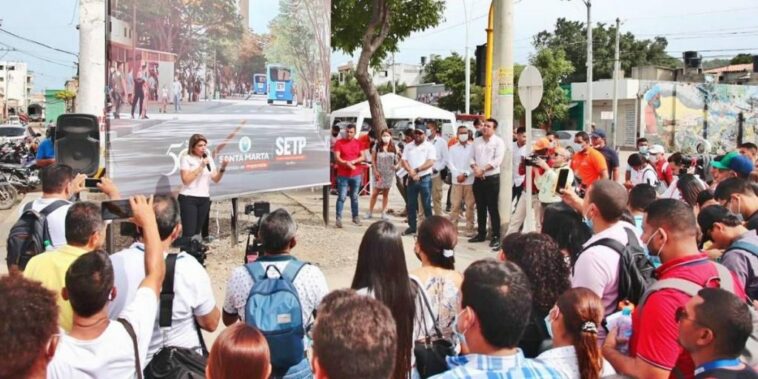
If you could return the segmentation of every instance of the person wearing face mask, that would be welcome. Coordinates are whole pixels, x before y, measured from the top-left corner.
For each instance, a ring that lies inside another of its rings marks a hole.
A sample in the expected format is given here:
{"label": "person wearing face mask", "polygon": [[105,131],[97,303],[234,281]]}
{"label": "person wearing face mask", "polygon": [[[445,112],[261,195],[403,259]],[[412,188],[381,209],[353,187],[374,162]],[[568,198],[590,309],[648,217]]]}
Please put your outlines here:
{"label": "person wearing face mask", "polygon": [[[648,141],[646,138],[642,137],[643,138],[638,138],[636,143],[637,151],[646,161],[650,162],[650,154],[649,150]],[[632,178],[632,166],[627,163],[625,174],[625,183],[630,183]],[[630,186],[625,185],[629,189],[635,185]]]}
{"label": "person wearing face mask", "polygon": [[[562,197],[567,204],[582,212],[586,221],[593,230],[594,236],[584,244],[584,249],[580,254],[573,268],[572,279],[572,287],[586,287],[602,298],[606,316],[616,312],[618,301],[626,298],[627,294],[621,294],[619,288],[620,254],[610,246],[603,244],[602,240],[611,240],[625,246],[633,239],[641,246],[643,245],[637,234],[634,226],[621,220],[628,202],[628,195],[626,190],[622,185],[604,178],[593,183],[582,202],[572,190],[566,190]],[[599,339],[604,338],[605,332],[602,328],[599,332]]]}
{"label": "person wearing face mask", "polygon": [[656,144],[650,147],[648,151],[649,155],[648,159],[651,164],[653,164],[659,179],[659,180],[664,182],[667,187],[673,182],[674,176],[673,170],[665,155],[665,150],[662,145]]}
{"label": "person wearing face mask", "polygon": [[745,291],[751,299],[758,299],[758,277],[754,274],[758,272],[758,235],[755,230],[749,231],[742,223],[740,217],[719,205],[712,205],[701,210],[697,217],[704,241],[712,241],[712,248],[723,249],[724,252],[719,261],[737,275],[745,286]]}
{"label": "person wearing face mask", "polygon": [[580,151],[574,154],[571,163],[571,168],[581,181],[582,188],[587,189],[598,179],[609,179],[608,168],[605,157],[597,150],[591,147],[589,135],[585,132],[577,132],[573,142],[580,145]]}
{"label": "person wearing face mask", "polygon": [[553,348],[539,355],[537,359],[552,365],[568,379],[595,379],[615,374],[615,370],[611,366],[603,357],[597,341],[598,330],[601,326],[604,312],[601,299],[593,292],[585,288],[572,288],[561,295],[545,320],[553,342]]}
{"label": "person wearing face mask", "polygon": [[711,260],[699,251],[697,239],[698,225],[692,209],[682,201],[671,199],[660,199],[648,205],[643,225],[643,238],[651,255],[659,256],[663,264],[656,271],[658,290],[650,289],[645,300],[635,308],[632,317],[632,334],[629,343],[629,355],[619,352],[618,345],[626,342],[619,338],[617,329],[613,329],[607,337],[603,346],[603,354],[619,373],[640,378],[668,378],[672,376],[690,378],[694,376],[695,367],[691,355],[679,344],[677,336],[679,328],[675,316],[676,309],[685,306],[692,296],[681,289],[666,284],[668,279],[676,279],[693,284],[695,289],[706,287],[719,287],[733,292],[744,301],[746,297],[740,279],[723,266]]}
{"label": "person wearing face mask", "polygon": [[714,193],[714,198],[722,205],[732,212],[742,217],[745,221],[745,225],[748,230],[754,230],[758,229],[758,184],[742,178],[731,178],[719,184]]}
{"label": "person wearing face mask", "polygon": [[461,310],[453,323],[453,333],[462,346],[462,355],[447,358],[449,370],[432,378],[441,379],[466,378],[474,379],[496,378],[562,378],[561,374],[552,367],[540,361],[525,358],[518,344],[530,317],[532,303],[531,294],[526,276],[515,263],[507,262],[499,262],[493,259],[475,261],[465,270],[462,286]]}
{"label": "person wearing face mask", "polygon": [[181,158],[180,167],[180,173],[182,184],[179,194],[178,199],[180,205],[182,225],[182,238],[186,239],[202,233],[201,229],[210,212],[210,182],[219,183],[223,176],[229,161],[225,160],[218,170],[207,148],[208,143],[206,137],[200,134],[193,134],[190,138],[188,144],[188,153]]}
{"label": "person wearing face mask", "polygon": [[432,193],[433,215],[442,215],[442,200],[443,178],[448,174],[446,169],[448,158],[448,148],[447,143],[440,134],[440,128],[437,123],[430,120],[427,124],[427,141],[435,147],[437,158],[434,163],[433,167],[432,182]]}
{"label": "person wearing face mask", "polygon": [[[540,216],[544,215],[544,211],[547,206],[561,201],[560,194],[562,190],[573,186],[574,178],[573,172],[568,165],[571,155],[565,148],[560,147],[555,150],[551,160],[547,162],[538,158],[536,164],[545,172],[541,174],[539,170],[534,170],[535,176],[535,183],[539,191],[538,197],[541,204],[541,212]],[[567,171],[567,179],[564,188],[556,188],[560,174],[563,170]]]}
{"label": "person wearing face mask", "polygon": [[447,166],[451,174],[452,180],[452,189],[451,198],[452,211],[449,218],[452,223],[457,226],[462,207],[465,203],[466,223],[466,235],[474,235],[474,221],[475,201],[473,191],[474,176],[469,164],[473,160],[474,154],[473,146],[470,140],[471,133],[466,126],[459,126],[457,134],[457,143],[450,148]]}
{"label": "person wearing face mask", "polygon": [[372,150],[372,159],[371,159],[375,182],[373,182],[368,214],[366,218],[371,219],[373,215],[373,211],[380,193],[382,196],[382,206],[381,217],[383,220],[387,219],[386,210],[387,212],[389,190],[391,189],[395,172],[398,166],[398,155],[397,150],[392,140],[391,132],[385,128],[380,134],[382,139]]}
{"label": "person wearing face mask", "polygon": [[[403,198],[404,204],[403,208],[399,212],[390,210],[390,213],[394,213],[401,217],[407,217],[407,190],[408,174],[402,164],[400,164],[397,169],[395,174],[396,182],[396,187]],[[402,157],[406,146],[414,142],[414,129],[410,128],[405,128],[402,133],[402,138],[398,145],[398,154]]]}

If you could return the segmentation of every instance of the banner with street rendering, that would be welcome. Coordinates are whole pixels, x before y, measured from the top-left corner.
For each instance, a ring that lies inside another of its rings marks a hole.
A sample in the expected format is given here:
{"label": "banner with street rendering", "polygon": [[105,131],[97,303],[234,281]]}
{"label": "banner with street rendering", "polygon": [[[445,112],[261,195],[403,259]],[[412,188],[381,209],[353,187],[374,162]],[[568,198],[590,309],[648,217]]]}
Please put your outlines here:
{"label": "banner with street rendering", "polygon": [[227,198],[249,193],[327,184],[329,180],[329,146],[324,134],[326,115],[329,110],[330,48],[330,0],[221,0],[176,1],[172,0],[110,0],[107,57],[108,175],[113,178],[124,194],[145,193],[178,189],[181,184],[179,164],[186,153],[190,136],[198,132],[207,138],[209,154],[216,166],[229,161],[223,180],[210,188],[212,198]]}

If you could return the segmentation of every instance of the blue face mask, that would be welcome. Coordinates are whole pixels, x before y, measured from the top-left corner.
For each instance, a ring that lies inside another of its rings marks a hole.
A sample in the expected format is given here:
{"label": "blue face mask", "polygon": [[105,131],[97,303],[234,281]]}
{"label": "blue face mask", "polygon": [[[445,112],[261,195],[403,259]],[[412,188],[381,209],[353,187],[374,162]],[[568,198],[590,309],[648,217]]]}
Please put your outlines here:
{"label": "blue face mask", "polygon": [[452,323],[452,329],[454,336],[454,337],[456,341],[457,339],[458,345],[462,345],[466,344],[465,331],[463,332],[459,331],[458,327],[458,323],[459,315],[464,311],[462,311],[455,315],[455,316]]}
{"label": "blue face mask", "polygon": [[583,221],[589,228],[589,229],[594,231],[593,226],[593,221],[586,215],[583,216]]}
{"label": "blue face mask", "polygon": [[553,338],[552,323],[552,321],[550,315],[548,314],[544,319],[544,320],[548,334],[551,339]]}

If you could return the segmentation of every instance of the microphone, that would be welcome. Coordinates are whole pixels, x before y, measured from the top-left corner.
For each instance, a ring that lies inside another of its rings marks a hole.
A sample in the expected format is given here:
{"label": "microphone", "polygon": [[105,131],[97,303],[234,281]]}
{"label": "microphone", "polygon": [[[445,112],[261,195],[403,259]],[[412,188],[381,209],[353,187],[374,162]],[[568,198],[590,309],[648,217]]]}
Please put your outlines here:
{"label": "microphone", "polygon": [[[208,163],[207,162],[206,166],[209,172],[212,171],[211,168],[210,164]],[[203,153],[202,157],[203,159],[207,158],[207,153]]]}

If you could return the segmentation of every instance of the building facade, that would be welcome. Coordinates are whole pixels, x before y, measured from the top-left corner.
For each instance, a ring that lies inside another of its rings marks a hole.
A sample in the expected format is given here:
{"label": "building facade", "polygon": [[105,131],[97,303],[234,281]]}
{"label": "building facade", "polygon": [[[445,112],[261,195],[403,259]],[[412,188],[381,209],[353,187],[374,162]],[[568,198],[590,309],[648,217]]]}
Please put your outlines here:
{"label": "building facade", "polygon": [[33,76],[26,63],[22,62],[0,61],[0,98],[2,109],[2,116],[3,120],[7,119],[9,115],[17,115],[25,112],[30,103],[31,94],[33,86]]}

